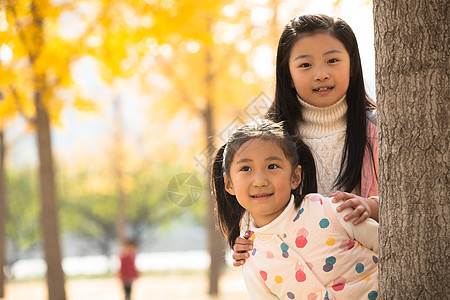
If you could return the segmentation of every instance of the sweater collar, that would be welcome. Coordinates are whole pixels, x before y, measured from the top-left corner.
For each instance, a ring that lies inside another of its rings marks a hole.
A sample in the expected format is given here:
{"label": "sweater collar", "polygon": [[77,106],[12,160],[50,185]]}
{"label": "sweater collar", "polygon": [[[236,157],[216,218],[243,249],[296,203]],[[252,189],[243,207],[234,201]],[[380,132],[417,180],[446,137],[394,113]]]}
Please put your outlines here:
{"label": "sweater collar", "polygon": [[320,138],[328,136],[337,132],[346,131],[346,115],[348,108],[345,96],[333,105],[326,107],[317,107],[307,103],[297,95],[297,97],[302,107],[302,116],[303,120],[299,122],[299,132],[302,137],[307,138]]}
{"label": "sweater collar", "polygon": [[255,233],[256,234],[260,234],[267,235],[276,234],[282,231],[285,226],[286,222],[289,218],[289,216],[294,208],[294,195],[291,195],[290,201],[282,213],[276,218],[273,221],[266,225],[258,228],[254,222],[254,220],[251,221],[251,225],[252,229]]}

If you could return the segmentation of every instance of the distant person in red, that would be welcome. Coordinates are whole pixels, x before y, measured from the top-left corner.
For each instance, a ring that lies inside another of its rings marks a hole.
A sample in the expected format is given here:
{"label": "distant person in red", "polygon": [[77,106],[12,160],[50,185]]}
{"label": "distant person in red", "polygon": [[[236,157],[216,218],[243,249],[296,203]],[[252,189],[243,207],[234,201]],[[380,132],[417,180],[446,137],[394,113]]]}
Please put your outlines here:
{"label": "distant person in red", "polygon": [[131,293],[132,285],[133,281],[137,278],[139,274],[135,264],[135,260],[137,244],[136,240],[127,240],[125,243],[120,255],[120,263],[119,276],[123,283],[124,290],[125,294],[125,300],[131,300]]}

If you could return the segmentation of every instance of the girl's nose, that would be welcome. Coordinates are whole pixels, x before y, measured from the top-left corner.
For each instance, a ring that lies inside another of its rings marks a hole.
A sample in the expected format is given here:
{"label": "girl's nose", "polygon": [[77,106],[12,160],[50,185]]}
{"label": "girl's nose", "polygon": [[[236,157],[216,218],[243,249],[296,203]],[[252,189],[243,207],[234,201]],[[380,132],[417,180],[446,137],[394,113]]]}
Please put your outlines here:
{"label": "girl's nose", "polygon": [[315,79],[317,81],[321,81],[325,80],[329,78],[329,75],[326,69],[324,68],[318,68],[315,74],[314,80]]}
{"label": "girl's nose", "polygon": [[256,187],[266,187],[268,184],[267,176],[263,173],[265,172],[258,172],[255,176],[253,182],[253,186]]}

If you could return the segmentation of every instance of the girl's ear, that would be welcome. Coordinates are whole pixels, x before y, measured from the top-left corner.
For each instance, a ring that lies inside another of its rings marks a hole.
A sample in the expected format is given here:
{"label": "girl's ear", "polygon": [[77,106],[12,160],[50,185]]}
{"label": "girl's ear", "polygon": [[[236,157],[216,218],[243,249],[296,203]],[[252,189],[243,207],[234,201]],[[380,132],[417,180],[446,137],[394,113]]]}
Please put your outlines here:
{"label": "girl's ear", "polygon": [[228,175],[224,173],[223,175],[224,179],[225,189],[229,194],[234,195],[235,195],[235,193],[232,182],[229,176],[226,176]]}
{"label": "girl's ear", "polygon": [[301,181],[301,167],[299,164],[294,170],[291,177],[291,190],[295,190],[299,185]]}

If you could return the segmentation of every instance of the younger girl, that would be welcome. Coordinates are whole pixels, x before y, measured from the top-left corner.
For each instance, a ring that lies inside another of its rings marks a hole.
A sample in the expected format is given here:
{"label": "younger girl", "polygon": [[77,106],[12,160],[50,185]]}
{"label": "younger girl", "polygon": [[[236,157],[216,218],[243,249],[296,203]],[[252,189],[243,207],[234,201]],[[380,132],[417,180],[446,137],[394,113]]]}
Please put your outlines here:
{"label": "younger girl", "polygon": [[219,150],[213,165],[212,183],[217,209],[220,230],[231,247],[245,221],[245,210],[250,214],[251,222],[247,225],[252,232],[251,237],[255,246],[243,270],[245,283],[252,299],[376,299],[378,295],[377,252],[377,235],[378,223],[369,218],[357,227],[343,220],[345,212],[336,212],[336,205],[330,199],[317,194],[310,194],[303,198],[298,189],[301,179],[301,168],[298,163],[296,146],[292,140],[285,135],[282,126],[267,120],[262,120],[242,126],[232,135],[226,145]]}
{"label": "younger girl", "polygon": [[[377,129],[373,119],[367,117],[373,115],[376,107],[365,92],[361,62],[356,38],[350,26],[339,18],[335,19],[324,15],[303,15],[294,18],[287,24],[280,38],[278,45],[276,65],[276,80],[275,99],[266,116],[276,122],[284,121],[286,132],[291,135],[298,134],[307,145],[314,157],[317,174],[303,188],[304,192],[316,192],[334,197],[334,201],[345,200],[338,209],[354,208],[344,219],[357,225],[369,217],[378,220],[378,160]],[[234,250],[235,266],[242,265],[249,254],[241,251],[251,250],[251,240],[237,238]],[[336,190],[344,191],[331,193]]]}

